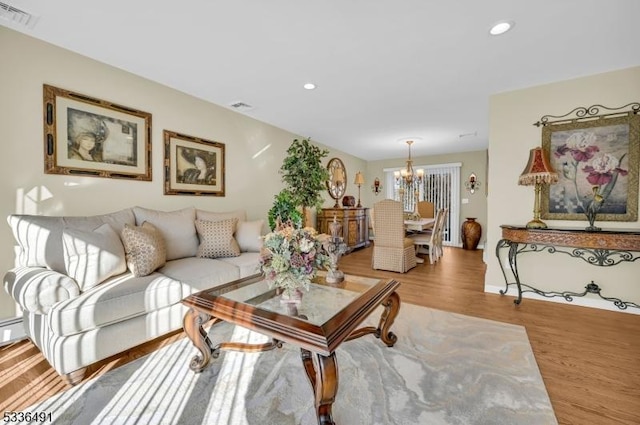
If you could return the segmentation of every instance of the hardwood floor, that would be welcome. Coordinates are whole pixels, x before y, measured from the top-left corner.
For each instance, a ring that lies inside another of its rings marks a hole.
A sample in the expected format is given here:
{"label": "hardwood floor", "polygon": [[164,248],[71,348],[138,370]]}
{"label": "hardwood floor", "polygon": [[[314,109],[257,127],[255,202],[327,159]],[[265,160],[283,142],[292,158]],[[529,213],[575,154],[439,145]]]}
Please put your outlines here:
{"label": "hardwood floor", "polygon": [[[445,248],[445,256],[433,266],[427,261],[405,274],[371,270],[370,265],[372,247],[355,251],[341,260],[340,269],[347,273],[376,277],[393,277],[402,283],[399,292],[403,302],[524,326],[526,330],[559,423],[570,425],[640,425],[640,316],[636,315],[592,309],[573,305],[527,299],[519,306],[513,305],[513,298],[483,292],[485,266],[482,260],[482,251],[467,251],[455,248]],[[24,341],[0,348],[0,413],[9,410],[18,411],[67,388],[31,343]],[[103,374],[107,371],[184,337],[181,331],[157,340],[89,368],[87,379]]]}

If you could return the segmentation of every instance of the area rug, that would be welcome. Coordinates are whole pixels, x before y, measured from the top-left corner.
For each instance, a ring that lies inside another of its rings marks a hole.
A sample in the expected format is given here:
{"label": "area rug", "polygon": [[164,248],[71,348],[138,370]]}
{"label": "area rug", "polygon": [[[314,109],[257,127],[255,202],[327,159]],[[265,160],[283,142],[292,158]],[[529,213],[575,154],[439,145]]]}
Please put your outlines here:
{"label": "area rug", "polygon": [[[410,305],[404,303],[392,329],[398,337],[396,345],[390,349],[372,335],[344,343],[337,351],[340,387],[332,410],[337,425],[373,424],[440,425],[551,425],[557,422],[524,328],[518,326]],[[50,412],[54,424],[110,424],[313,425],[317,424],[312,390],[302,367],[298,348],[287,343],[281,349],[260,353],[224,352],[199,375],[191,371],[187,365],[197,351],[186,338],[31,407],[32,412]],[[263,335],[227,324],[217,324],[208,331],[214,344],[220,341],[265,342]],[[368,323],[377,324],[378,315],[372,315]]]}

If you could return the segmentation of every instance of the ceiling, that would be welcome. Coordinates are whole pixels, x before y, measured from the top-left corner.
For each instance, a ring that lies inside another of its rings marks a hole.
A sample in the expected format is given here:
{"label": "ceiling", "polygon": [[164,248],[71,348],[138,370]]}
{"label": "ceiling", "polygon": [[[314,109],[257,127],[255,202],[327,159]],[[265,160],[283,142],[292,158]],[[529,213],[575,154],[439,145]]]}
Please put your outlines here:
{"label": "ceiling", "polygon": [[[182,0],[178,2],[159,0],[114,0],[98,2],[83,0],[0,0],[35,17],[27,27],[0,17],[0,24],[227,108],[240,101],[253,107],[239,112],[367,160],[407,157],[406,139],[416,140],[412,148],[414,156],[481,150],[488,146],[488,103],[491,94],[640,65],[637,29],[640,10],[639,0],[436,0],[268,0]],[[501,19],[515,22],[514,28],[503,36],[489,36],[488,29]],[[316,90],[302,89],[305,82],[316,83]],[[569,111],[549,111],[551,115]]]}

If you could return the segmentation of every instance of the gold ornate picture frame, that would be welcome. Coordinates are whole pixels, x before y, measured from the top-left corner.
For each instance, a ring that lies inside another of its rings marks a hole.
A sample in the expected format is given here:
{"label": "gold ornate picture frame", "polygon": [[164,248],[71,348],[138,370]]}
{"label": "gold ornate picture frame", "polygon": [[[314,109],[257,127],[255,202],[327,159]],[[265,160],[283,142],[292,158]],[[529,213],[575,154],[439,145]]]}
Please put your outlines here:
{"label": "gold ornate picture frame", "polygon": [[164,194],[169,195],[194,195],[225,196],[225,145],[222,143],[186,135],[164,129],[163,133],[164,141],[164,161],[165,175]]}
{"label": "gold ornate picture frame", "polygon": [[151,114],[148,113],[45,84],[43,86],[45,173],[128,179],[148,181],[152,180],[151,155]]}
{"label": "gold ornate picture frame", "polygon": [[[543,117],[536,125],[542,126],[542,146],[559,177],[558,183],[543,186],[541,211],[543,219],[562,220],[585,220],[585,211],[596,192],[605,199],[597,215],[598,221],[638,221],[638,174],[640,158],[640,104],[633,103],[620,108],[612,109],[597,105],[586,108],[577,108],[552,122],[548,121],[548,116]],[[600,114],[605,109],[611,113]],[[630,107],[629,111],[621,111]]]}

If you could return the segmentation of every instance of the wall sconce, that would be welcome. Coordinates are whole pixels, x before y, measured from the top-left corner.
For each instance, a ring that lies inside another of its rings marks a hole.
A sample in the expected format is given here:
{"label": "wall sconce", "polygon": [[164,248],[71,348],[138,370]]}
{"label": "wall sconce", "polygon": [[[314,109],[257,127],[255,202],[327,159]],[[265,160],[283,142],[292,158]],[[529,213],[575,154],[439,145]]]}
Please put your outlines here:
{"label": "wall sconce", "polygon": [[465,184],[466,189],[472,194],[480,187],[480,182],[479,182],[475,173],[471,173],[468,178]]}
{"label": "wall sconce", "polygon": [[373,193],[377,196],[382,191],[383,187],[380,182],[379,178],[376,177],[372,186],[371,186]]}
{"label": "wall sconce", "polygon": [[358,189],[358,201],[357,206],[358,208],[362,207],[361,203],[360,194],[360,189],[362,184],[363,186],[364,182],[364,178],[363,174],[359,171],[358,170],[355,177],[354,184],[357,185]]}

